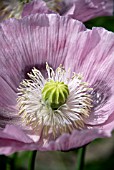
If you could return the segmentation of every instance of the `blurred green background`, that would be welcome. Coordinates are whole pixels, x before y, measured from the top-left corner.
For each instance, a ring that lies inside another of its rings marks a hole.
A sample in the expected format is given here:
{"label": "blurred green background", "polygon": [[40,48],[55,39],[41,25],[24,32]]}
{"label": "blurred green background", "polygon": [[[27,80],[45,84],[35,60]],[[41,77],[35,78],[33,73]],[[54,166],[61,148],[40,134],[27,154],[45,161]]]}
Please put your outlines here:
{"label": "blurred green background", "polygon": [[110,31],[114,32],[114,16],[108,16],[104,17],[99,17],[91,20],[84,23],[86,26],[86,27],[91,29],[93,27],[103,27]]}

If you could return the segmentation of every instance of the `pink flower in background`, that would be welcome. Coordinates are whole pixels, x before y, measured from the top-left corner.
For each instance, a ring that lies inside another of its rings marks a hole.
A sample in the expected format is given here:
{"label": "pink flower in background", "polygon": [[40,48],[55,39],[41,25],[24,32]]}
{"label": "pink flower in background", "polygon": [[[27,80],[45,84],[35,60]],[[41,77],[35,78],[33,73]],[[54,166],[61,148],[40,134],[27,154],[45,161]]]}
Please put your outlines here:
{"label": "pink flower in background", "polygon": [[[97,138],[110,137],[114,126],[114,72],[114,33],[108,31],[102,28],[94,28],[91,30],[86,29],[82,23],[76,20],[54,14],[36,14],[19,20],[13,19],[7,20],[0,24],[0,108],[0,153],[8,155],[16,151],[29,150],[41,150],[45,151],[50,150],[68,150],[80,147],[88,143]],[[58,89],[54,88],[58,85]]]}
{"label": "pink flower in background", "polygon": [[44,0],[47,2],[45,2],[41,0],[35,0],[32,2],[27,4],[24,9],[22,15],[24,16],[37,13],[49,13],[56,12],[60,14],[61,15],[68,15],[75,19],[79,20],[83,22],[84,22],[90,19],[100,16],[109,16],[113,14],[113,0]]}

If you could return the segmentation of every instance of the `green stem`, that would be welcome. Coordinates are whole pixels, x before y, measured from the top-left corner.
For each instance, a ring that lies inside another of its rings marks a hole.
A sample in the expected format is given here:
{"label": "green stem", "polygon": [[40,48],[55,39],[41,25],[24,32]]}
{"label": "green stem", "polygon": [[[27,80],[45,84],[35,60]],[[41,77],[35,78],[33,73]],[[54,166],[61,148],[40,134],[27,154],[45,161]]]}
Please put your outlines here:
{"label": "green stem", "polygon": [[11,162],[9,162],[10,164],[10,168],[11,170],[15,170],[16,168],[16,162],[18,154],[17,152],[15,153],[14,153],[12,157],[9,161]]}
{"label": "green stem", "polygon": [[37,152],[36,150],[34,151],[32,151],[30,156],[30,160],[28,170],[34,170],[35,168],[35,160]]}
{"label": "green stem", "polygon": [[7,157],[3,155],[0,155],[0,169],[2,170],[6,170],[7,166]]}
{"label": "green stem", "polygon": [[83,147],[79,149],[77,162],[77,166],[76,170],[83,170],[84,168],[84,161],[86,149],[86,146],[83,146]]}

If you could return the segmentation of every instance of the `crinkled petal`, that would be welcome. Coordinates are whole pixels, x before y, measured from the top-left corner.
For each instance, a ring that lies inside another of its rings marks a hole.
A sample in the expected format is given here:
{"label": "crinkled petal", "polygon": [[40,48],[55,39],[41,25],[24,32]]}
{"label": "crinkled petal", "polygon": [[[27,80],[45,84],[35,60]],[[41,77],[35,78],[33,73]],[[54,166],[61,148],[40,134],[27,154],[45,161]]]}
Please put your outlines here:
{"label": "crinkled petal", "polygon": [[48,14],[49,13],[53,13],[47,6],[45,2],[41,0],[35,0],[25,5],[22,13],[22,17],[27,16],[31,14],[35,14],[39,13],[43,14],[42,13]]}
{"label": "crinkled petal", "polygon": [[70,6],[72,3],[72,5],[68,12],[67,10],[66,13],[63,15],[71,15],[72,18],[77,19],[83,22],[87,21],[93,18],[100,16],[109,16],[113,14],[113,0],[68,0],[64,0],[66,4],[66,6]]}
{"label": "crinkled petal", "polygon": [[0,147],[1,145],[0,150],[0,154],[9,155],[14,153],[15,152],[23,151],[30,150],[38,150],[38,146],[36,145],[33,144],[35,143],[24,143],[19,141],[13,140],[9,139],[11,140],[7,139],[1,139],[0,137]]}
{"label": "crinkled petal", "polygon": [[65,151],[72,149],[78,148],[84,146],[84,145],[89,143],[93,140],[99,137],[100,138],[104,137],[105,136],[106,136],[103,132],[97,129],[90,129],[86,130],[80,131],[77,130],[73,131],[71,135],[67,134],[64,134],[56,140],[54,141],[52,141],[48,144],[44,144],[43,148],[40,149],[43,150],[60,150],[64,151],[67,150]]}
{"label": "crinkled petal", "polygon": [[33,140],[28,137],[21,129],[15,126],[11,125],[7,125],[5,129],[2,131],[0,131],[0,154],[4,154],[6,155],[13,154],[11,153],[21,150],[25,150],[23,149],[28,150],[26,149],[27,145],[29,147],[30,144],[33,143]]}
{"label": "crinkled petal", "polygon": [[21,129],[20,127],[17,127],[13,125],[6,125],[6,126],[3,131],[0,131],[0,154],[10,155],[11,154],[17,151],[32,150],[39,149],[38,143],[33,142],[34,136],[33,139],[29,136],[22,130]]}
{"label": "crinkled petal", "polygon": [[[80,131],[76,130],[71,133],[73,134],[64,134],[59,137],[59,138],[54,141],[50,141],[49,143],[40,143],[36,142],[36,143],[27,138],[28,139],[24,138],[20,141],[21,140],[17,140],[18,136],[20,139],[20,134],[16,137],[16,140],[13,139],[13,140],[7,137],[3,139],[3,138],[0,137],[0,141],[1,145],[0,152],[2,154],[8,155],[13,153],[17,151],[32,150],[49,151],[56,151],[54,150],[66,151],[84,146],[84,145],[89,143],[93,140],[97,138],[110,137],[110,135],[105,134],[102,130],[94,129],[89,129],[87,130]],[[23,137],[23,134],[22,135]]]}
{"label": "crinkled petal", "polygon": [[[60,2],[58,2],[58,5],[60,8],[61,9],[57,12],[61,15],[68,15],[75,19],[79,20],[84,22],[89,20],[90,19],[100,16],[108,16],[113,15],[113,0],[63,0]],[[46,5],[46,3],[41,0],[35,0],[32,2],[27,4],[24,9],[23,12],[22,16],[26,16],[31,14],[40,13],[50,13],[54,12],[53,10],[51,11]],[[51,3],[54,4],[54,2],[55,1],[51,0],[47,3],[50,3],[49,7],[50,5],[51,7]],[[55,9],[57,5],[57,4],[55,4]]]}
{"label": "crinkled petal", "polygon": [[111,137],[111,133],[114,129],[114,111],[105,122],[106,123],[99,125],[101,126],[97,128],[101,128],[101,131],[102,129],[105,133],[107,137],[108,136]]}
{"label": "crinkled petal", "polygon": [[[86,121],[87,125],[88,124],[94,125],[104,123],[112,113],[114,109],[113,101],[114,97],[114,85],[113,87],[114,81],[113,77],[114,73],[114,34],[111,32],[109,32],[102,28],[93,28],[93,30],[88,30],[84,32],[80,33],[76,43],[76,45],[72,46],[70,50],[70,47],[69,50],[67,54],[67,59],[65,63],[66,69],[66,70],[70,67],[73,72],[78,72],[82,73],[85,80],[92,87],[98,82],[99,85],[101,89],[101,93],[107,93],[107,97],[109,97],[109,100],[101,107],[95,111],[91,113],[89,117]],[[105,83],[107,88],[105,90]],[[76,41],[75,39],[74,42]]]}
{"label": "crinkled petal", "polygon": [[[26,143],[32,143],[33,141],[26,135],[27,134],[23,132],[20,128],[13,125],[6,125],[5,130],[4,128],[3,132],[0,132],[4,134],[2,135],[1,133],[0,135],[1,139],[2,137],[7,139],[8,138],[14,140],[15,140]],[[2,136],[4,135],[5,137]]]}

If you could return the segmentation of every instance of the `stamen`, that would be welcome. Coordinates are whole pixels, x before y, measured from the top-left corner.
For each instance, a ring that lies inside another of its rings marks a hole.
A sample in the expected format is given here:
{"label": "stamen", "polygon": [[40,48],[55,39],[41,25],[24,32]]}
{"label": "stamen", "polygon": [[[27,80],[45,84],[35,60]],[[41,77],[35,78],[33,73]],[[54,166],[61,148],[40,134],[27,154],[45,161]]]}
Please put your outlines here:
{"label": "stamen", "polygon": [[47,1],[47,6],[52,10],[56,12],[59,12],[62,8],[60,2],[61,4],[62,0],[52,0],[48,2]]}
{"label": "stamen", "polygon": [[0,14],[3,19],[13,18],[13,17],[18,19],[21,18],[21,15],[23,7],[23,3],[15,1],[14,2],[12,1],[13,2],[8,3],[10,2],[2,2],[0,3],[0,7],[1,11],[0,9]]}
{"label": "stamen", "polygon": [[82,81],[83,79],[82,75],[80,74],[75,74],[75,72],[71,78],[69,78],[69,75],[62,66],[58,67],[55,71],[50,67],[46,63],[46,69],[48,74],[48,78],[46,79],[44,78],[40,72],[40,71],[35,68],[33,68],[32,72],[28,74],[28,75],[30,79],[28,80],[26,79],[21,82],[18,91],[18,97],[17,102],[19,110],[19,114],[22,118],[22,119],[26,124],[28,126],[32,127],[32,128],[36,134],[39,134],[42,130],[42,134],[44,138],[49,138],[47,137],[51,134],[52,139],[53,138],[57,138],[60,134],[66,133],[70,133],[75,129],[81,129],[85,127],[84,119],[88,117],[90,115],[92,106],[92,100],[90,92],[92,91],[92,89],[88,87],[87,83]]}

